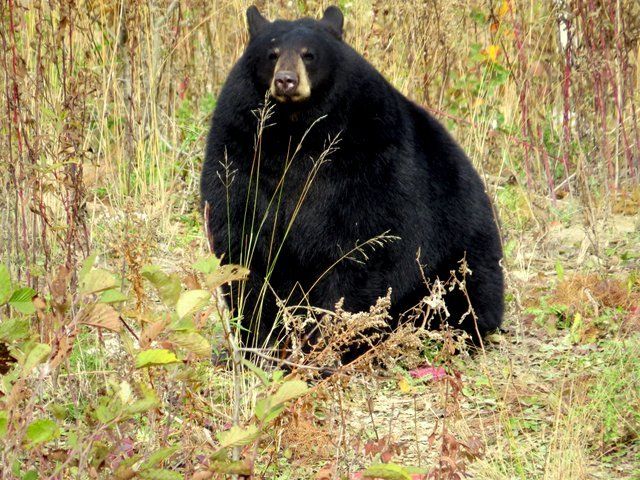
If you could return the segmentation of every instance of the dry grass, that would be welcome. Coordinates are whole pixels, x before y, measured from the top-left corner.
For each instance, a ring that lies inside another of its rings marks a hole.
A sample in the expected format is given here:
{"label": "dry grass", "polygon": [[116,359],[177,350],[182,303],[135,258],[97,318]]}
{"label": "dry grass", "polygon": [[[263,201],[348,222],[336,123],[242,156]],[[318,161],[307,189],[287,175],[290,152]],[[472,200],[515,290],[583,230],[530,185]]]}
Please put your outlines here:
{"label": "dry grass", "polygon": [[[35,281],[52,259],[73,262],[79,246],[86,252],[93,240],[102,245],[109,233],[89,226],[114,224],[114,218],[132,209],[155,231],[161,244],[178,242],[185,232],[176,226],[176,218],[193,216],[198,173],[207,119],[224,78],[246,41],[243,13],[247,3],[229,0],[212,2],[82,2],[76,5],[35,2],[3,4],[3,113],[2,148],[8,161],[4,166],[3,252]],[[547,196],[547,201],[568,191],[589,197],[612,186],[621,187],[638,171],[638,44],[640,8],[634,1],[604,2],[444,2],[436,0],[415,6],[405,2],[351,2],[346,7],[346,39],[411,98],[433,110],[454,132],[488,180],[491,193],[499,197],[507,180]],[[271,18],[319,14],[321,2],[300,2],[290,5],[265,2],[260,5]],[[584,17],[584,9],[597,9],[601,14]]]}
{"label": "dry grass", "polygon": [[[291,407],[252,451],[264,478],[345,477],[386,455],[401,464],[425,467],[447,479],[470,471],[478,478],[630,478],[638,474],[639,345],[638,182],[640,167],[640,5],[636,0],[455,1],[433,0],[416,4],[395,0],[340,2],[346,15],[346,39],[400,90],[429,109],[450,127],[483,175],[502,220],[509,282],[507,335],[494,339],[498,343],[472,357],[439,355],[427,348],[428,361],[446,365],[449,378],[436,382],[412,381],[402,366],[352,379],[337,376]],[[20,405],[20,435],[34,417],[63,417],[64,438],[43,448],[23,449],[17,434],[3,444],[2,459],[23,462],[20,475],[0,467],[2,478],[25,478],[27,468],[38,470],[43,478],[109,478],[119,461],[134,452],[145,457],[162,446],[182,445],[170,467],[190,475],[205,465],[198,449],[217,444],[211,433],[227,429],[234,414],[249,420],[256,399],[266,392],[254,377],[232,378],[231,373],[189,358],[194,371],[149,374],[134,369],[130,357],[135,344],[109,332],[84,331],[75,339],[78,264],[92,251],[100,253],[99,264],[119,273],[132,286],[131,302],[117,312],[139,333],[159,320],[156,302],[145,289],[140,270],[151,261],[178,275],[190,289],[200,288],[190,265],[207,250],[197,206],[198,179],[208,121],[223,80],[247,41],[243,15],[248,3],[240,0],[47,2],[9,0],[0,4],[0,256],[18,284],[32,286],[52,307],[35,322],[39,336],[70,356],[57,366],[37,369],[0,398],[0,407]],[[144,396],[140,385],[153,384],[163,404],[138,422],[128,421],[111,430],[95,420],[93,411],[104,398],[127,394],[123,383],[131,382],[133,399]],[[325,2],[257,2],[269,18],[320,14]],[[92,449],[70,447],[69,432],[76,432]],[[242,382],[242,405],[237,405],[237,382]],[[327,319],[358,317],[338,311]],[[107,445],[115,449],[98,461]],[[2,306],[3,323],[11,310]]]}

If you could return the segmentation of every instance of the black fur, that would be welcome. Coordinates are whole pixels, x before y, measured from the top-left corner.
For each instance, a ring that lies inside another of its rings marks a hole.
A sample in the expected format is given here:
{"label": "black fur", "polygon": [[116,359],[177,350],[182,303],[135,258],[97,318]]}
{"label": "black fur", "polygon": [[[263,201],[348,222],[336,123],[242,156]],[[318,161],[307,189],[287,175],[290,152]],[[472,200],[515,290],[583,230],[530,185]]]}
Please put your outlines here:
{"label": "black fur", "polygon": [[[499,263],[502,256],[501,243],[491,207],[482,182],[463,151],[437,120],[397,91],[367,61],[341,40],[343,15],[333,6],[320,21],[309,19],[268,22],[253,8],[248,11],[251,39],[245,51],[232,70],[222,90],[212,119],[201,180],[202,202],[210,205],[208,225],[217,255],[224,255],[225,262],[247,264],[252,272],[245,288],[244,317],[260,318],[259,327],[251,327],[249,336],[260,345],[273,325],[277,310],[272,292],[295,305],[326,270],[356,244],[386,232],[400,238],[375,249],[364,264],[345,259],[333,267],[308,294],[308,303],[331,310],[341,297],[348,311],[365,311],[391,286],[394,318],[417,304],[427,293],[416,259],[417,251],[427,277],[446,280],[465,255],[473,274],[467,278],[467,290],[477,317],[477,327],[481,335],[500,327],[503,314],[503,273]],[[306,68],[312,86],[310,99],[301,103],[275,103],[260,142],[259,155],[254,152],[258,121],[257,111],[261,109],[275,68],[268,52],[273,48],[309,48],[315,56]],[[336,149],[318,169],[297,215],[290,224],[304,185],[316,161],[334,138],[340,137]],[[456,326],[469,305],[464,295],[454,292],[445,297],[451,316],[447,322]],[[270,285],[260,313],[254,312],[257,295],[268,275]],[[289,167],[270,208],[269,204],[283,175],[287,157],[293,154],[306,131],[306,136]],[[474,322],[469,315],[460,326],[477,338]],[[250,259],[246,254],[251,229],[254,248]],[[225,188],[230,173],[233,177],[229,189]],[[236,292],[230,300],[235,303],[239,297]]]}

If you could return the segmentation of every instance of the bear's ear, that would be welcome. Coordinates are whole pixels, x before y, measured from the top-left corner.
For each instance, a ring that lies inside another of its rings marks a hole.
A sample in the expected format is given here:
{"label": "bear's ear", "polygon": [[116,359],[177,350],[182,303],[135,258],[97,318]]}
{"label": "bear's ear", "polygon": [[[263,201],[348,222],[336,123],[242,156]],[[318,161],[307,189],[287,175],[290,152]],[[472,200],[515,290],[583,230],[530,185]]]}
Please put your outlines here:
{"label": "bear's ear", "polygon": [[270,23],[268,20],[263,17],[256,6],[252,6],[247,9],[246,13],[249,33],[251,38],[255,37],[264,27]]}
{"label": "bear's ear", "polygon": [[343,24],[344,20],[343,15],[341,11],[338,7],[334,6],[330,6],[325,10],[322,19],[319,21],[326,26],[340,39],[342,38],[343,30]]}

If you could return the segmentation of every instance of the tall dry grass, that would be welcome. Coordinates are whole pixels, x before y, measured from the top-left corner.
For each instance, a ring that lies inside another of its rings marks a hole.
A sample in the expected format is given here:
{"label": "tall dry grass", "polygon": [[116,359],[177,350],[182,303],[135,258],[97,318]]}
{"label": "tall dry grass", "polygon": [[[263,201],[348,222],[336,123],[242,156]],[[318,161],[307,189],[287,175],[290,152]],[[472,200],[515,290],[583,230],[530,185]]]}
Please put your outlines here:
{"label": "tall dry grass", "polygon": [[[99,244],[121,243],[113,231],[130,231],[132,215],[151,232],[156,244],[173,243],[181,234],[174,221],[195,215],[198,175],[209,114],[223,80],[246,41],[244,10],[249,3],[234,0],[218,1],[25,2],[6,0],[0,7],[1,116],[2,185],[1,256],[34,287],[53,262],[72,266],[88,252],[96,238]],[[640,5],[635,0],[453,1],[434,0],[421,3],[362,1],[341,4],[346,14],[346,40],[365,55],[395,86],[447,123],[489,181],[490,190],[507,181],[552,200],[561,195],[612,191],[638,181],[640,138],[638,117],[640,69]],[[257,2],[269,17],[291,18],[319,14],[324,2]]]}

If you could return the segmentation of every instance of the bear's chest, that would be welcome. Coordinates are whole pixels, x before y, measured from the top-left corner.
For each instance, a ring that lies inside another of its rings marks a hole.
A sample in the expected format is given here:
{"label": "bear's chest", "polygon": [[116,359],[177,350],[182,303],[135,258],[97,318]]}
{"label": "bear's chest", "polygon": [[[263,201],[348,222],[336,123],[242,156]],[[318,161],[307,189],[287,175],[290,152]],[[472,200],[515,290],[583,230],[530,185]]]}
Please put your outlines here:
{"label": "bear's chest", "polygon": [[337,258],[353,248],[359,242],[368,240],[393,229],[392,218],[385,211],[385,200],[378,191],[372,191],[365,177],[347,176],[338,163],[344,160],[339,155],[332,159],[318,160],[314,157],[301,158],[299,162],[294,161],[278,178],[265,177],[261,192],[263,205],[267,205],[267,211],[262,214],[273,228],[277,240],[289,254],[303,259],[312,258],[321,252],[330,258]]}

